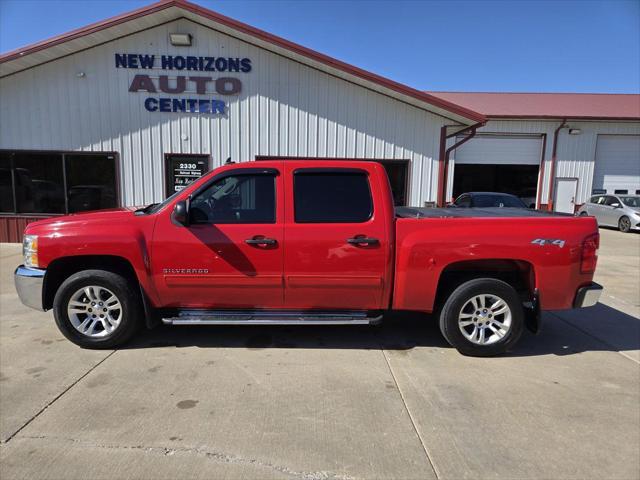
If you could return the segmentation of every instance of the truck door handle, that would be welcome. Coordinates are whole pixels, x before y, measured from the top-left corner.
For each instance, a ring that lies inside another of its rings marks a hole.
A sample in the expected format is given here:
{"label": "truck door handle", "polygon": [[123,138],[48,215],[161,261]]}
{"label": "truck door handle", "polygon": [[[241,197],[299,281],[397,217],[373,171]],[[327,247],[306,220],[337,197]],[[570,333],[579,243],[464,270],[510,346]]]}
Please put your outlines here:
{"label": "truck door handle", "polygon": [[259,245],[257,246],[266,245],[273,245],[277,244],[277,240],[270,238],[269,238],[257,236],[249,239],[245,239],[245,243],[251,245]]}
{"label": "truck door handle", "polygon": [[349,238],[347,239],[347,243],[355,245],[375,245],[379,244],[379,240],[375,238],[360,236],[356,236],[358,237]]}

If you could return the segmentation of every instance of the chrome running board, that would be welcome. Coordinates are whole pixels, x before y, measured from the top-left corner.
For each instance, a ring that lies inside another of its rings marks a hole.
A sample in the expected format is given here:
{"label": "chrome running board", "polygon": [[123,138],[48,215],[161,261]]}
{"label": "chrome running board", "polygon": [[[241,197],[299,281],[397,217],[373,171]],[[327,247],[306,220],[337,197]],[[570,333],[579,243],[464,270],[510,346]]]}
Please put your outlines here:
{"label": "chrome running board", "polygon": [[163,323],[171,325],[371,325],[379,323],[382,319],[382,315],[370,316],[365,311],[326,311],[322,312],[306,311],[236,311],[214,310],[193,310],[179,310],[176,316],[162,318]]}

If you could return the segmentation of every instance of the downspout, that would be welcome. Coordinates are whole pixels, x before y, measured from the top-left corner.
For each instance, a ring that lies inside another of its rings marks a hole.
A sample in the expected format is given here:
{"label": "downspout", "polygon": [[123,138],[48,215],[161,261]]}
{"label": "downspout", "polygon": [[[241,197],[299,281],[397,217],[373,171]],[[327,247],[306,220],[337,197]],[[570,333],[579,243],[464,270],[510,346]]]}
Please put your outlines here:
{"label": "downspout", "polygon": [[545,168],[546,158],[547,138],[547,134],[543,132],[542,137],[542,148],[540,164],[539,176],[536,189],[536,196],[535,209],[538,210],[540,209],[542,200],[542,191],[544,182]]}
{"label": "downspout", "polygon": [[[446,130],[447,126],[441,127],[440,144],[439,173],[438,184],[437,206],[442,207],[446,204],[446,184],[448,176],[449,158],[451,152],[474,137],[478,128],[482,127],[487,122],[480,122],[470,126],[451,134],[447,135]],[[467,136],[447,149],[446,147],[446,139],[459,135],[466,132],[470,132]]]}
{"label": "downspout", "polygon": [[441,127],[440,138],[439,156],[438,163],[438,181],[436,201],[436,206],[441,206],[442,199],[444,196],[443,190],[444,182],[444,165],[446,149],[447,130],[447,126],[445,125]]}
{"label": "downspout", "polygon": [[548,190],[548,195],[547,210],[552,212],[553,208],[553,191],[555,174],[557,154],[557,148],[559,133],[562,128],[566,127],[567,118],[565,118],[559,126],[555,129],[554,133],[552,151],[551,163],[549,171],[549,177],[550,175]]}

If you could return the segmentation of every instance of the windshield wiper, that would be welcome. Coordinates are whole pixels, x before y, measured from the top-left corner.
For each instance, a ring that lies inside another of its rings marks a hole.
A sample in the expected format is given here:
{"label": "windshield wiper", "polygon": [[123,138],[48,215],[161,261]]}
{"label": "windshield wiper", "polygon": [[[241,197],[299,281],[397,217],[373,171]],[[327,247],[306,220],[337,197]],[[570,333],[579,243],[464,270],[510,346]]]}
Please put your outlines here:
{"label": "windshield wiper", "polygon": [[133,212],[136,214],[145,214],[149,213],[150,210],[157,205],[159,204],[157,203],[153,203],[138,209]]}

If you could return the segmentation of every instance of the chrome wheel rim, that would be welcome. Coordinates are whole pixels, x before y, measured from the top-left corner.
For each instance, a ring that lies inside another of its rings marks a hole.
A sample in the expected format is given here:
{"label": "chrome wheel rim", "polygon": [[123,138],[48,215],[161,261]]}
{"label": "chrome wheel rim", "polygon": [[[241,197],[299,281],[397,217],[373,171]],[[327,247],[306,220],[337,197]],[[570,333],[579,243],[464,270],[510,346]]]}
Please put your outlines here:
{"label": "chrome wheel rim", "polygon": [[466,302],[460,311],[458,319],[459,329],[466,339],[475,344],[480,345],[489,345],[498,342],[507,335],[510,330],[512,322],[512,313],[506,301],[498,296],[491,294],[481,294],[473,297]]}
{"label": "chrome wheel rim", "polygon": [[67,311],[69,320],[75,329],[82,334],[88,337],[95,338],[105,337],[113,333],[118,327],[121,321],[123,313],[121,303],[118,298],[112,291],[100,286],[86,286],[76,291],[71,297],[68,303]]}
{"label": "chrome wheel rim", "polygon": [[630,220],[626,218],[622,218],[620,221],[620,225],[622,230],[626,230],[630,228]]}

